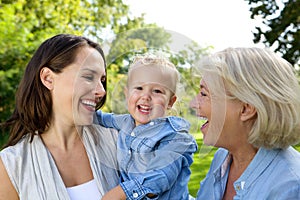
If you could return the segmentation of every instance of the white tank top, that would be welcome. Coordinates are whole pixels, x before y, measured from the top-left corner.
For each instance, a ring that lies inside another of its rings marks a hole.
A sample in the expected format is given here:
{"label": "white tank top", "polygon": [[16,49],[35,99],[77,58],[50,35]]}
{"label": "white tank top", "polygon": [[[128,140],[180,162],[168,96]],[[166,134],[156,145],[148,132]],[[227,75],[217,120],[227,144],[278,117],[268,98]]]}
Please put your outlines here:
{"label": "white tank top", "polygon": [[85,199],[92,200],[99,200],[101,196],[99,191],[97,188],[96,182],[94,179],[90,181],[73,187],[68,187],[67,190],[71,200],[81,200]]}

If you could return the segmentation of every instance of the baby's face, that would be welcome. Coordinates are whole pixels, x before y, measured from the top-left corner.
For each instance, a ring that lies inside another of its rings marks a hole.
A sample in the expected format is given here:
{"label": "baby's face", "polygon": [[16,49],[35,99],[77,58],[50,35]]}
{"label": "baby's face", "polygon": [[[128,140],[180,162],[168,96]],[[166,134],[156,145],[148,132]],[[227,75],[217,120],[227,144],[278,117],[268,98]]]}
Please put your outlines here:
{"label": "baby's face", "polygon": [[145,124],[153,119],[165,116],[168,108],[171,108],[176,100],[176,96],[175,96],[170,88],[176,88],[172,84],[171,75],[168,73],[162,72],[160,68],[148,66],[141,66],[133,69],[130,73],[127,86],[127,98],[128,110],[135,120],[136,125]]}

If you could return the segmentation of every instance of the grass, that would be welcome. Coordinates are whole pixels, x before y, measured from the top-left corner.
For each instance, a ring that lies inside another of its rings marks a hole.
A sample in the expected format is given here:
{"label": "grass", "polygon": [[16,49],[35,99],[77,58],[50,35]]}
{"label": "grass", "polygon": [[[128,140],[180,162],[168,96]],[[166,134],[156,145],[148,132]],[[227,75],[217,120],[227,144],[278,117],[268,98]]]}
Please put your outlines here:
{"label": "grass", "polygon": [[[202,134],[200,133],[196,133],[198,134],[193,134],[198,144],[199,149],[194,155],[194,161],[192,165],[191,166],[191,175],[190,180],[188,184],[189,189],[189,193],[193,196],[196,197],[197,191],[199,190],[200,186],[200,181],[204,179],[206,174],[208,171],[215,152],[218,149],[205,146],[202,142]],[[300,153],[300,144],[299,144],[295,146],[294,146]]]}
{"label": "grass", "polygon": [[197,191],[199,190],[200,186],[200,181],[205,178],[205,176],[209,170],[210,164],[213,158],[216,148],[214,148],[208,147],[202,144],[202,136],[199,132],[193,136],[195,137],[198,144],[198,150],[194,155],[194,161],[192,165],[191,166],[191,175],[190,180],[188,184],[189,190],[190,195],[196,197]]}

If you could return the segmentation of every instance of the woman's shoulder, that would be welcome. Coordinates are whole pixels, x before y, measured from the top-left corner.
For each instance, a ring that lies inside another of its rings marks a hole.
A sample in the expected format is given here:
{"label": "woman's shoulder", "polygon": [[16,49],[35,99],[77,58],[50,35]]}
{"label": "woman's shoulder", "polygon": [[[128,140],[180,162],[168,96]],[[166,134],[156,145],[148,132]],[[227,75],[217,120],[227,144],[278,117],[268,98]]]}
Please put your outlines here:
{"label": "woman's shoulder", "polygon": [[30,143],[29,138],[28,136],[24,136],[17,144],[4,148],[0,153],[1,160],[4,167],[11,181],[15,187],[18,185],[19,176],[20,178],[24,172],[23,170],[27,168],[27,164],[31,160],[27,157],[31,154],[27,153],[29,152],[31,147],[30,147],[32,143]]}
{"label": "woman's shoulder", "polygon": [[26,151],[25,149],[29,148],[30,143],[29,138],[28,136],[24,136],[18,143],[12,146],[9,146],[3,149],[0,153],[1,157],[9,157],[11,159],[19,157],[23,157],[23,156]]}
{"label": "woman's shoulder", "polygon": [[213,157],[212,164],[211,162],[211,167],[215,169],[220,168],[225,161],[227,158],[228,160],[228,156],[230,156],[228,150],[222,148],[218,148],[215,153]]}
{"label": "woman's shoulder", "polygon": [[292,173],[298,177],[299,183],[300,181],[300,152],[299,152],[295,149],[293,147],[289,147],[286,149],[281,151],[279,155],[279,162],[283,163],[282,164],[282,166],[286,166],[288,168],[284,169],[290,171],[290,173]]}

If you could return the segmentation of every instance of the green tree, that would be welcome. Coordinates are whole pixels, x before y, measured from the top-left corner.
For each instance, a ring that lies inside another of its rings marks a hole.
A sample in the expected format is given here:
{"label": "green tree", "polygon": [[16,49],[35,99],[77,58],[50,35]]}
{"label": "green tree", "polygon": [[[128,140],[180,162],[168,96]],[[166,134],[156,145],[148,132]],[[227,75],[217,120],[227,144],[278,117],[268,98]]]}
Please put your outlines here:
{"label": "green tree", "polygon": [[300,50],[300,0],[287,0],[283,1],[275,0],[267,0],[263,1],[259,0],[246,0],[250,6],[251,16],[252,19],[256,19],[256,17],[262,17],[263,20],[261,25],[259,25],[254,33],[254,43],[263,42],[268,46],[274,48],[276,52],[280,52],[284,58],[293,64],[299,64]]}

